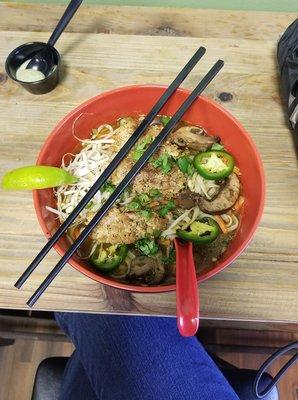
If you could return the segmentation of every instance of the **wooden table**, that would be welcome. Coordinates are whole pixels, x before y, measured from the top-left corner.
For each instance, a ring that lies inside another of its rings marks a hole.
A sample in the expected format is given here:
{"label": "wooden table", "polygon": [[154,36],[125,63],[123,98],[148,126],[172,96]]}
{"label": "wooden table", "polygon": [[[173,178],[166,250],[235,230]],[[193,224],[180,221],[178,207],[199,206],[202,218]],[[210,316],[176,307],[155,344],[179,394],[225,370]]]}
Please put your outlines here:
{"label": "wooden table", "polygon": [[[298,317],[298,187],[296,157],[292,134],[286,125],[279,92],[278,75],[275,56],[277,39],[285,29],[297,16],[293,14],[159,8],[83,6],[57,45],[63,56],[62,82],[54,92],[43,96],[33,96],[8,79],[4,70],[5,58],[14,47],[29,41],[45,41],[62,12],[62,6],[1,3],[0,8],[0,56],[1,174],[9,169],[34,163],[42,143],[60,119],[83,101],[106,90],[125,85],[140,83],[169,83],[200,44],[207,47],[207,54],[183,86],[191,89],[219,56],[227,63],[220,75],[206,90],[206,95],[224,106],[238,118],[250,133],[259,148],[265,167],[267,182],[267,196],[265,212],[254,239],[242,256],[223,272],[200,285],[201,313],[203,318],[211,320],[281,322],[285,324],[297,323]],[[34,213],[31,193],[1,191],[0,307],[26,309],[26,300],[58,259],[55,252],[51,253],[21,290],[15,290],[13,283],[45,242]],[[175,315],[175,293],[149,295],[129,293],[100,285],[67,266],[35,306],[40,310],[65,310],[113,313]],[[44,31],[44,16],[49,31]]]}

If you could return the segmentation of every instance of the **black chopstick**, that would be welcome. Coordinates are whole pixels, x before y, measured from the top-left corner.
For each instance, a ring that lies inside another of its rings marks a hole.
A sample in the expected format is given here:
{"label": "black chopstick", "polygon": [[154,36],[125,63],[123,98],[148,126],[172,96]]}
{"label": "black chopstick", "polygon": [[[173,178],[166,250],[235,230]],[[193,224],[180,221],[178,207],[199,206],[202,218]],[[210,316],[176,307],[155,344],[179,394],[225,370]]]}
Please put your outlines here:
{"label": "black chopstick", "polygon": [[28,306],[32,307],[38,299],[58,274],[74,253],[104,216],[145,164],[180,120],[187,110],[217,74],[225,63],[221,60],[218,60],[187,98],[167,124],[147,149],[140,159],[136,162],[125,177],[116,188],[97,213],[82,232],[49,274],[39,287],[31,297],[27,303]]}
{"label": "black chopstick", "polygon": [[117,167],[150,124],[167,101],[185,79],[204,54],[205,54],[206,50],[204,47],[200,47],[183,68],[174,80],[159,99],[129,139],[124,145],[105,170],[82,199],[72,212],[57,230],[27,268],[17,281],[14,286],[20,288],[59,239],[66,231],[80,213],[86,206],[97,192],[103,185]]}

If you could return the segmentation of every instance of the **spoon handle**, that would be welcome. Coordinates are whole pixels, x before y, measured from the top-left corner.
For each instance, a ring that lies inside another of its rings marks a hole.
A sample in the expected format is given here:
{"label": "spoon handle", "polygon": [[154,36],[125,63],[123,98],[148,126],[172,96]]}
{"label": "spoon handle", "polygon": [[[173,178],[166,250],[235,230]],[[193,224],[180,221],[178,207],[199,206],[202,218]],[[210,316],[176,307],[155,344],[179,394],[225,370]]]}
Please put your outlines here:
{"label": "spoon handle", "polygon": [[174,240],[176,251],[176,292],[177,314],[177,323],[179,331],[182,336],[193,336],[197,331],[199,324],[199,308],[198,287],[197,283],[196,272],[193,255],[193,247],[191,242],[183,242],[177,239]]}
{"label": "spoon handle", "polygon": [[72,18],[73,16],[80,6],[83,0],[71,0],[63,15],[62,16],[57,25],[48,41],[48,45],[54,46],[56,42]]}

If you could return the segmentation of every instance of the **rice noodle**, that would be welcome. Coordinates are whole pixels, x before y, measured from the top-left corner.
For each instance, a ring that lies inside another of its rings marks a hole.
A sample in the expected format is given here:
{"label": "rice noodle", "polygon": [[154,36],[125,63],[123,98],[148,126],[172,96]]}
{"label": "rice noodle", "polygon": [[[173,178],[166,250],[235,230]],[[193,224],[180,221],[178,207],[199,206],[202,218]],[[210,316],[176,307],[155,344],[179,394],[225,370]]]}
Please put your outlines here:
{"label": "rice noodle", "polygon": [[230,232],[234,231],[238,228],[239,224],[239,220],[237,216],[234,213],[230,212],[229,213],[225,213],[220,215],[226,224],[227,231]]}
{"label": "rice noodle", "polygon": [[232,226],[230,226],[227,228],[229,232],[235,231],[238,228],[239,224],[239,219],[233,214],[231,214],[232,219],[233,221],[231,225]]}
{"label": "rice noodle", "polygon": [[232,217],[230,215],[226,214],[222,214],[220,215],[222,219],[223,219],[225,223],[227,228],[231,226],[233,222]]}
{"label": "rice noodle", "polygon": [[206,199],[210,200],[219,189],[219,185],[216,184],[213,180],[209,180],[205,179],[195,172],[188,180],[188,186],[191,191],[199,194],[205,197],[206,197]]}

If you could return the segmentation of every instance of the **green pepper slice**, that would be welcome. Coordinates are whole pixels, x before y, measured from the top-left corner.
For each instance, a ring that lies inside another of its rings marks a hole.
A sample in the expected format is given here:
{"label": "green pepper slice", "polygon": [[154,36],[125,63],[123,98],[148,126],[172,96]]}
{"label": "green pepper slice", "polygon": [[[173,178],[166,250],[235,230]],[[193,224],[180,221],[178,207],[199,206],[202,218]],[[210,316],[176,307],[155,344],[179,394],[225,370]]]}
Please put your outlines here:
{"label": "green pepper slice", "polygon": [[232,173],[234,166],[234,160],[233,156],[225,151],[216,150],[214,151],[210,151],[199,153],[195,156],[193,162],[194,166],[200,175],[204,178],[210,180],[219,180],[224,178],[228,176]]}
{"label": "green pepper slice", "polygon": [[103,273],[108,273],[112,271],[118,267],[122,263],[126,257],[128,250],[128,246],[124,244],[118,245],[106,245],[100,244],[102,245],[98,245],[96,249],[90,258],[90,262]]}
{"label": "green pepper slice", "polygon": [[197,221],[193,222],[187,230],[177,230],[176,233],[178,237],[186,241],[190,241],[199,244],[207,244],[213,242],[218,236],[220,231],[219,226],[216,221],[209,217],[205,217]]}

